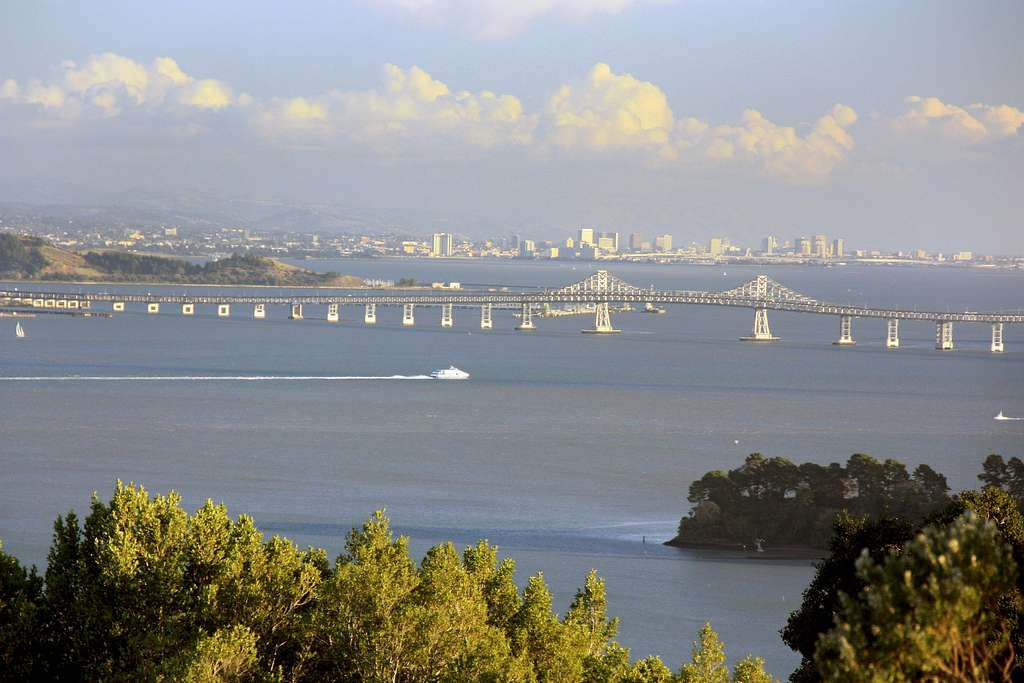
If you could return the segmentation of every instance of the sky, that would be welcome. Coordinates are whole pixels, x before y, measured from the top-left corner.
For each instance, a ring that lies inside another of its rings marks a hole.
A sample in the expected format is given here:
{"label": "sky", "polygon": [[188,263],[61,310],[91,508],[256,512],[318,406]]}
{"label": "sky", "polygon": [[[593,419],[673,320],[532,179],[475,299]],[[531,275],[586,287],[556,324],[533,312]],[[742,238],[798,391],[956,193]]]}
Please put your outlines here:
{"label": "sky", "polygon": [[543,239],[563,238],[580,226],[650,235],[668,232],[680,243],[720,236],[755,245],[762,236],[825,233],[858,247],[1024,254],[1024,2],[663,0],[359,0],[327,2],[166,2],[13,0],[0,5],[0,200],[93,198],[97,204],[143,193],[279,200],[407,212],[410,231],[427,233],[442,227],[472,237],[518,234]]}

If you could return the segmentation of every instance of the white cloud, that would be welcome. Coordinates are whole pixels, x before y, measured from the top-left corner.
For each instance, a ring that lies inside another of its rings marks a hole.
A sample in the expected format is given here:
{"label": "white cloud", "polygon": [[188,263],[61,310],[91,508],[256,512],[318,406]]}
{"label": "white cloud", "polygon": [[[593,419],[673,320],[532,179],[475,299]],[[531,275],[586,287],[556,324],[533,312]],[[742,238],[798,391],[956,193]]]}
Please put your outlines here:
{"label": "white cloud", "polygon": [[272,101],[259,116],[259,128],[268,136],[285,138],[295,143],[304,135],[315,137],[322,144],[343,142],[360,145],[370,145],[390,154],[412,144],[418,147],[465,146],[484,148],[527,144],[531,139],[534,122],[524,114],[522,104],[516,97],[486,92],[453,91],[445,84],[418,67],[406,69],[386,64],[381,85],[375,89],[363,91],[333,91],[315,98],[296,98]]}
{"label": "white cloud", "polygon": [[117,116],[128,108],[156,108],[175,104],[203,109],[220,109],[233,103],[234,99],[230,87],[219,81],[211,79],[196,80],[184,73],[175,61],[168,57],[160,57],[148,66],[112,52],[88,56],[84,62],[65,61],[60,66],[62,76],[50,84],[33,79],[24,88],[12,80],[4,81],[3,96],[21,103],[34,104],[72,118],[81,114],[91,112],[103,117]]}
{"label": "white cloud", "polygon": [[563,85],[549,100],[541,123],[545,145],[563,150],[585,150],[589,152],[624,151],[639,152],[660,163],[713,164],[731,163],[752,166],[767,175],[798,183],[815,183],[825,180],[855,147],[848,129],[858,118],[849,106],[836,105],[805,134],[799,134],[795,128],[778,125],[753,109],[745,111],[739,125],[717,125],[692,117],[679,119],[674,114],[663,91],[652,83],[639,80],[629,74],[615,74],[607,64],[597,64],[584,81],[575,85]]}
{"label": "white cloud", "polygon": [[1024,123],[1024,112],[1007,104],[995,106],[977,103],[964,107],[945,103],[935,97],[910,96],[905,99],[908,109],[892,121],[892,125],[898,132],[915,134],[926,133],[936,133],[948,140],[964,143],[975,144],[998,138],[1013,137]]}
{"label": "white cloud", "polygon": [[483,39],[504,39],[519,33],[532,21],[547,16],[576,21],[584,20],[594,15],[614,15],[643,4],[664,4],[672,0],[364,0],[369,4],[386,12],[408,17],[420,22],[443,25],[454,23],[474,36]]}

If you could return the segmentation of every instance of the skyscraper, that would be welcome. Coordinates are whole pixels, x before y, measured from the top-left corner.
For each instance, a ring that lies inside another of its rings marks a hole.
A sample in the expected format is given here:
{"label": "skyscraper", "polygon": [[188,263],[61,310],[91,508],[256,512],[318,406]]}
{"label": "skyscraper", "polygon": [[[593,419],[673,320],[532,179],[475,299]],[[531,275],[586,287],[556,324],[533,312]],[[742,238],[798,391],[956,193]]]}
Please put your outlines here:
{"label": "skyscraper", "polygon": [[629,250],[632,252],[639,252],[643,251],[644,235],[638,232],[630,233],[629,242]]}
{"label": "skyscraper", "polygon": [[655,241],[656,251],[661,252],[668,252],[672,251],[672,236],[669,234],[664,234],[662,235],[656,236]]}
{"label": "skyscraper", "polygon": [[619,249],[619,232],[602,232],[598,239],[598,246],[601,250],[609,252],[617,252]]}
{"label": "skyscraper", "polygon": [[711,256],[721,256],[724,252],[724,246],[722,238],[717,238],[711,238],[709,244],[709,248],[708,250]]}
{"label": "skyscraper", "polygon": [[431,255],[437,257],[444,257],[451,256],[453,249],[453,236],[449,233],[434,233]]}
{"label": "skyscraper", "polygon": [[762,241],[762,251],[767,254],[773,254],[778,248],[778,238],[773,235],[767,235]]}
{"label": "skyscraper", "polygon": [[579,228],[577,242],[577,246],[595,246],[594,232],[594,228]]}
{"label": "skyscraper", "polygon": [[819,258],[826,258],[828,255],[828,245],[827,236],[823,234],[816,234],[813,239],[813,254]]}
{"label": "skyscraper", "polygon": [[838,258],[844,256],[844,240],[841,238],[837,238],[833,240],[832,247],[832,256]]}

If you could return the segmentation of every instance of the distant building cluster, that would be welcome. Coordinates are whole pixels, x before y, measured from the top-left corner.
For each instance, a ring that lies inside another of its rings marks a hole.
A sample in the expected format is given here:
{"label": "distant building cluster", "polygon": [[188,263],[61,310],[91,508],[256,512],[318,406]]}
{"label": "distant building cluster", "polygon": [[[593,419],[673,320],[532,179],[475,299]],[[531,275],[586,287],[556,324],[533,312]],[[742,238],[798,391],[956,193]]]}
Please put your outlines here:
{"label": "distant building cluster", "polygon": [[0,215],[0,229],[41,236],[57,245],[74,250],[111,249],[141,253],[159,253],[189,257],[217,258],[234,253],[296,259],[393,256],[432,258],[499,258],[672,263],[699,263],[826,264],[852,262],[888,264],[943,264],[1024,267],[1024,258],[977,255],[972,249],[945,254],[918,248],[905,250],[850,249],[843,238],[820,233],[784,239],[776,235],[765,235],[756,249],[722,236],[713,236],[705,242],[676,243],[672,234],[623,233],[582,226],[560,241],[541,241],[514,235],[499,238],[475,240],[461,238],[451,232],[433,232],[429,239],[396,232],[376,235],[285,231],[258,231],[240,226],[201,229],[176,225],[141,226],[57,219],[28,212]]}

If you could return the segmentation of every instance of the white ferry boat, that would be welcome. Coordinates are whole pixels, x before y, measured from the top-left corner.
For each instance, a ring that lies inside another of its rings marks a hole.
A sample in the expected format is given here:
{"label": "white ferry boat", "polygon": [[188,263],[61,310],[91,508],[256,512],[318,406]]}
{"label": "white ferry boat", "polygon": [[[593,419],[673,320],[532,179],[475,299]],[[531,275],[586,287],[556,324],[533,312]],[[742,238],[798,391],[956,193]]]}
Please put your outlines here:
{"label": "white ferry boat", "polygon": [[450,380],[464,380],[470,378],[470,374],[457,368],[454,366],[450,366],[449,368],[436,370],[430,373],[430,377],[433,379]]}

